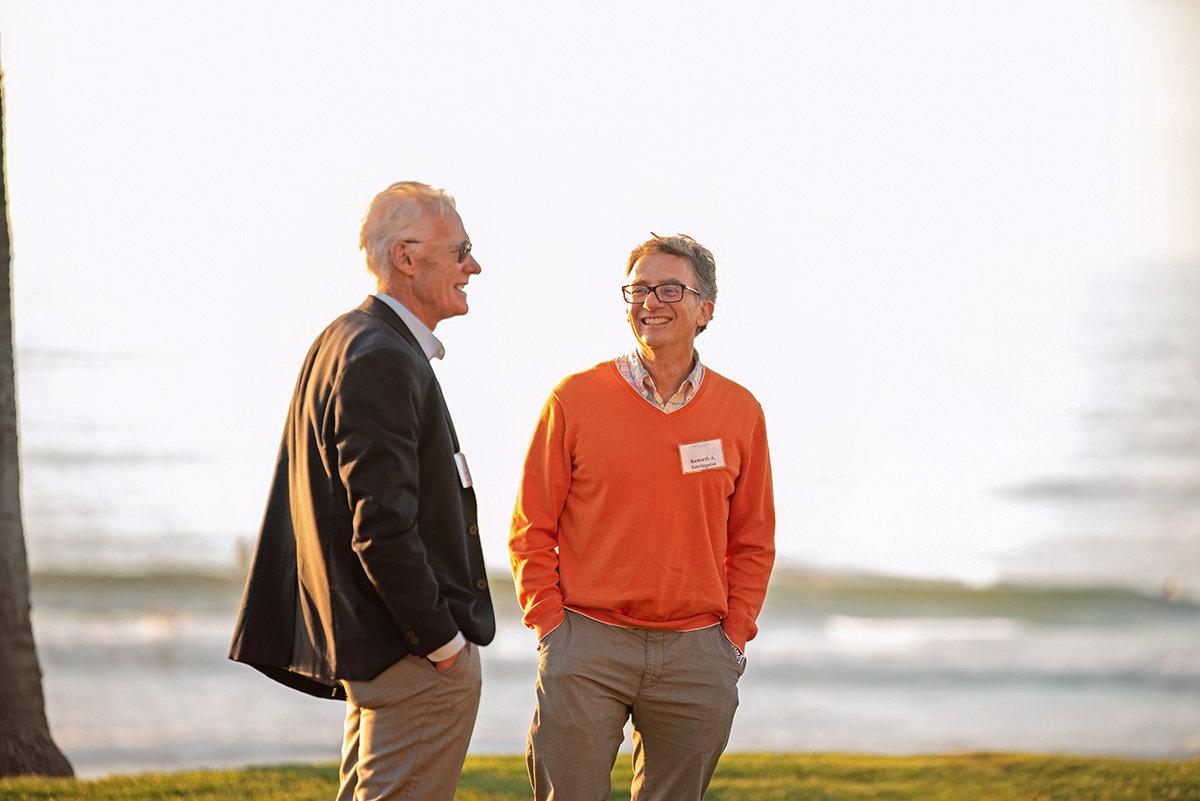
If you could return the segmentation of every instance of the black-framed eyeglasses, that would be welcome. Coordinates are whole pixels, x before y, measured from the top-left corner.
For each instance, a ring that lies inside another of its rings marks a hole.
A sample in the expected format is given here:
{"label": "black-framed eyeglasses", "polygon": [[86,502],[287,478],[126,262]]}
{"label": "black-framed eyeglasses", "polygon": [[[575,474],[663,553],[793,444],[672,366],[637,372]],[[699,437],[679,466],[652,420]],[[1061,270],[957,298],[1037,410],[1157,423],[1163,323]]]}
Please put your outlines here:
{"label": "black-framed eyeglasses", "polygon": [[419,244],[423,243],[456,247],[458,248],[458,255],[457,259],[458,263],[462,263],[468,253],[472,251],[472,244],[468,239],[461,242],[453,243],[433,242],[421,240],[401,240],[407,243]]}
{"label": "black-framed eyeglasses", "polygon": [[699,291],[685,285],[677,283],[667,283],[654,286],[636,285],[628,285],[621,287],[625,301],[632,304],[643,303],[652,291],[660,302],[669,303],[679,302],[684,296],[685,290],[700,296]]}

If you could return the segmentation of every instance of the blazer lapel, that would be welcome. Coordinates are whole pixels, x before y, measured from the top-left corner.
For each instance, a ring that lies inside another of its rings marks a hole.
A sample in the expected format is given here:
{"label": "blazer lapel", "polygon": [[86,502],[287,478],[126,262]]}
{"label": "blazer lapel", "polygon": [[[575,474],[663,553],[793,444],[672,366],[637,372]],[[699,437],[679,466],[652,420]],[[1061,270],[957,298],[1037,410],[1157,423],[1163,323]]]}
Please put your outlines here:
{"label": "blazer lapel", "polygon": [[[373,296],[368,296],[358,309],[385,322],[394,329],[424,358],[424,352],[415,336],[404,321],[384,302]],[[449,429],[455,452],[459,451],[460,447],[455,429],[439,382],[436,373],[430,364],[431,371],[445,421]]]}

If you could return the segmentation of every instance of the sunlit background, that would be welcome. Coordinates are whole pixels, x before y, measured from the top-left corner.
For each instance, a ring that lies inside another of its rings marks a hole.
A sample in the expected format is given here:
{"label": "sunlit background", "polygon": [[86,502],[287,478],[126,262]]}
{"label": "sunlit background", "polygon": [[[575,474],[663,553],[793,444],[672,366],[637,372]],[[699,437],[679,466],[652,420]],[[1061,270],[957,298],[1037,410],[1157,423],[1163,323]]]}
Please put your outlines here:
{"label": "sunlit background", "polygon": [[[1200,599],[1200,11],[1188,0],[1076,0],[540,3],[82,2],[0,0],[27,542],[34,574],[75,576],[41,598],[40,628],[52,720],[70,755],[97,771],[156,762],[130,755],[163,732],[119,735],[70,719],[71,644],[178,646],[189,631],[167,601],[127,601],[104,626],[69,613],[80,574],[236,576],[255,535],[292,386],[307,345],[330,319],[360,302],[370,288],[356,243],[365,203],[393,180],[420,179],[454,193],[484,272],[469,284],[470,315],[438,325],[448,353],[436,366],[474,475],[489,567],[505,572],[507,525],[527,441],[543,401],[560,378],[632,347],[619,290],[626,253],[652,232],[691,234],[716,254],[720,293],[714,322],[697,343],[705,364],[751,388],[766,410],[778,500],[780,565],[790,572],[867,573],[988,588],[1002,582],[1136,591],[1139,601]],[[883,628],[834,604],[818,630],[860,655],[916,642],[989,643],[1008,659],[1029,620],[1008,606],[981,622]],[[1194,607],[1185,602],[1187,627],[1164,632],[1140,669],[1200,682]],[[1159,755],[1200,753],[1200,710],[1167,700],[1179,731],[1149,750]],[[982,745],[968,735],[857,742],[858,748],[896,750]],[[745,747],[856,747],[815,735],[797,742],[783,720],[778,740]],[[222,649],[231,622],[221,608],[194,637]],[[912,670],[928,677],[954,659],[928,650]],[[1062,653],[1109,653],[1112,643],[1070,641]],[[781,650],[780,675],[813,654]],[[1128,753],[1130,747],[1081,740],[1080,750]],[[177,749],[199,763],[214,753],[194,744]],[[510,702],[527,722],[532,695]]]}

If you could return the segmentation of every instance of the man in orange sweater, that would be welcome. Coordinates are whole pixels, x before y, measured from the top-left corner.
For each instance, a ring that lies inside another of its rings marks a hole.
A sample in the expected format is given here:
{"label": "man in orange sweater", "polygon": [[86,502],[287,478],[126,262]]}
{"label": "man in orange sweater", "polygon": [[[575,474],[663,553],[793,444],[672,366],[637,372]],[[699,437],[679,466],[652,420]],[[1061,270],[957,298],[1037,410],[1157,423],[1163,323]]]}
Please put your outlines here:
{"label": "man in orange sweater", "polygon": [[609,796],[611,772],[627,720],[633,719],[635,801],[701,799],[729,738],[747,641],[754,637],[774,558],[774,503],[765,422],[761,407],[747,390],[701,364],[693,342],[713,316],[717,290],[713,256],[689,236],[655,237],[630,253],[623,290],[637,347],[630,353],[567,378],[551,393],[532,436],[512,523],[510,553],[525,624],[537,632],[540,652],[537,703],[526,751],[530,779],[537,799],[603,800]]}

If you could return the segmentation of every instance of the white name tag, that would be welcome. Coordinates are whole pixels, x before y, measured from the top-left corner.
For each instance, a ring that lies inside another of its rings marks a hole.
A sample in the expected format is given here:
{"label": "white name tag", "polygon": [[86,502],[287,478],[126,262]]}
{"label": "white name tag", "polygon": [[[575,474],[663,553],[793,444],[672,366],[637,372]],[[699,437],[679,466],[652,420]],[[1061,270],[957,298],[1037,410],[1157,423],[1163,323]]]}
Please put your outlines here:
{"label": "white name tag", "polygon": [[454,460],[459,474],[462,487],[467,488],[472,487],[473,483],[465,455],[461,451],[454,454]]}
{"label": "white name tag", "polygon": [[683,473],[688,474],[701,471],[725,467],[721,439],[714,439],[709,441],[686,444],[679,446],[681,456]]}

